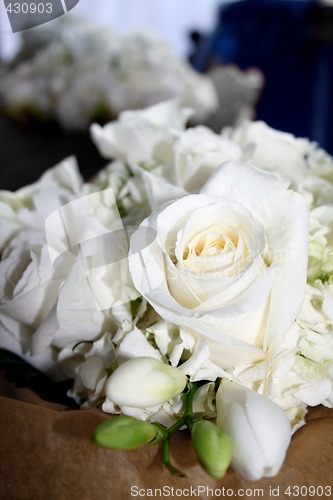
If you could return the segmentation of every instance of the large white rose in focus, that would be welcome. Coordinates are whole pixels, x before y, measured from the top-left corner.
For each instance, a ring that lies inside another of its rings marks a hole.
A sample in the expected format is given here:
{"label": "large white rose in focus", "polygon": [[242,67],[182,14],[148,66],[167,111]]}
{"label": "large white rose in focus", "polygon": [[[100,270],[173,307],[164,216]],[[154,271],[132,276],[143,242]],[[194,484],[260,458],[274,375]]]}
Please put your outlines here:
{"label": "large white rose in focus", "polygon": [[299,195],[288,189],[288,184],[273,175],[246,164],[224,163],[212,176],[199,194],[189,195],[161,207],[145,220],[132,236],[129,263],[134,285],[164,319],[194,330],[203,336],[210,350],[212,361],[224,368],[255,362],[264,357],[264,352],[273,340],[290,328],[301,309],[306,282],[307,260],[308,212],[304,199]]}

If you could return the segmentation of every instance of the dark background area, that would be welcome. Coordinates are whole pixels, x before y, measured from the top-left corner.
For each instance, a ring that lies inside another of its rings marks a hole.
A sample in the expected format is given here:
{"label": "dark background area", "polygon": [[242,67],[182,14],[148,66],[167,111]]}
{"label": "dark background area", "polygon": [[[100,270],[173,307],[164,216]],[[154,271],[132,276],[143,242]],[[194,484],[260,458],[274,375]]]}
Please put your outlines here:
{"label": "dark background area", "polygon": [[87,180],[96,174],[107,162],[99,154],[88,134],[75,133],[66,133],[54,124],[38,124],[34,123],[29,126],[17,123],[6,115],[0,115],[0,189],[16,190],[37,180],[47,168],[52,167],[65,158],[72,155],[76,156],[83,177]]}
{"label": "dark background area", "polygon": [[333,154],[333,7],[323,5],[319,1],[271,0],[246,0],[235,4],[223,5],[220,9],[215,29],[207,36],[197,33],[194,38],[196,44],[190,59],[196,69],[203,72],[213,66],[235,64],[243,70],[253,67],[260,69],[265,79],[265,87],[258,105],[256,119],[264,121],[274,128],[316,141],[331,154]]}

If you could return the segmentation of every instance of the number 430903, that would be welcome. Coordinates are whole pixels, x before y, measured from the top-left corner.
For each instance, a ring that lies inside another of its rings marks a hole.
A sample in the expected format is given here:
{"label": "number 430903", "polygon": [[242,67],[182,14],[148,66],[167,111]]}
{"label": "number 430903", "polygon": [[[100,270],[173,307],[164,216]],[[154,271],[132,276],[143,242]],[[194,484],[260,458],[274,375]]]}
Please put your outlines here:
{"label": "number 430903", "polygon": [[13,13],[16,14],[41,14],[48,13],[46,14],[52,13],[52,3],[33,3],[35,2],[29,3],[25,2],[21,3],[16,2],[14,3],[9,3],[6,7],[6,11],[11,14]]}
{"label": "number 430903", "polygon": [[289,486],[284,492],[286,496],[295,497],[307,497],[305,498],[314,497],[318,498],[321,497],[331,497],[332,493],[332,486],[308,486],[302,485],[304,486]]}

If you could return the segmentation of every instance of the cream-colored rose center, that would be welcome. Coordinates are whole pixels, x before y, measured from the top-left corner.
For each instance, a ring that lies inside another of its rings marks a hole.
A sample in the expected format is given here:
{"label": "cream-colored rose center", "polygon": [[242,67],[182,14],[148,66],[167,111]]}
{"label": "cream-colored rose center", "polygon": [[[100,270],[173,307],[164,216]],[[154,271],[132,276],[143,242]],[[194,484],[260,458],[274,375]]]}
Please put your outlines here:
{"label": "cream-colored rose center", "polygon": [[263,257],[267,245],[263,226],[258,222],[242,207],[216,203],[196,210],[176,223],[176,230],[170,231],[166,239],[167,245],[167,252],[165,256],[165,264],[167,283],[170,293],[177,302],[188,309],[196,309],[210,311],[221,310],[239,299],[258,281],[259,277],[264,275],[268,267]]}
{"label": "cream-colored rose center", "polygon": [[204,257],[217,256],[227,252],[234,251],[238,244],[238,236],[229,237],[217,230],[211,229],[209,232],[197,235],[193,240],[189,242],[183,253],[183,261],[198,257]]}
{"label": "cream-colored rose center", "polygon": [[193,233],[183,240],[181,247],[181,251],[177,251],[175,264],[177,268],[201,274],[204,273],[213,273],[221,271],[226,275],[232,273],[235,277],[248,263],[248,244],[241,233],[231,225],[222,223],[213,225],[197,233]]}

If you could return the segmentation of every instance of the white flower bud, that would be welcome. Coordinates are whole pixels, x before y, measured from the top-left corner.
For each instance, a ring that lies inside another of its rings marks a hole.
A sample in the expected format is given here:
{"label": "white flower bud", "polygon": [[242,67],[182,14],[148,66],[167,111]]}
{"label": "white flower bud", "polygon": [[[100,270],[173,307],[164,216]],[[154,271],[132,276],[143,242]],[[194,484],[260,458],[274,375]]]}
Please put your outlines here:
{"label": "white flower bud", "polygon": [[223,380],[218,390],[216,399],[217,405],[217,425],[229,435],[233,444],[233,454],[232,467],[240,474],[248,480],[257,480],[263,477],[275,477],[283,463],[291,438],[291,428],[287,417],[279,406],[270,400],[238,384]]}
{"label": "white flower bud", "polygon": [[132,358],[121,365],[109,378],[106,383],[105,389],[107,397],[116,404],[121,406],[123,405],[140,408],[149,407],[162,404],[181,393],[185,388],[187,381],[186,375],[180,370],[170,366],[156,359],[148,357]]}

